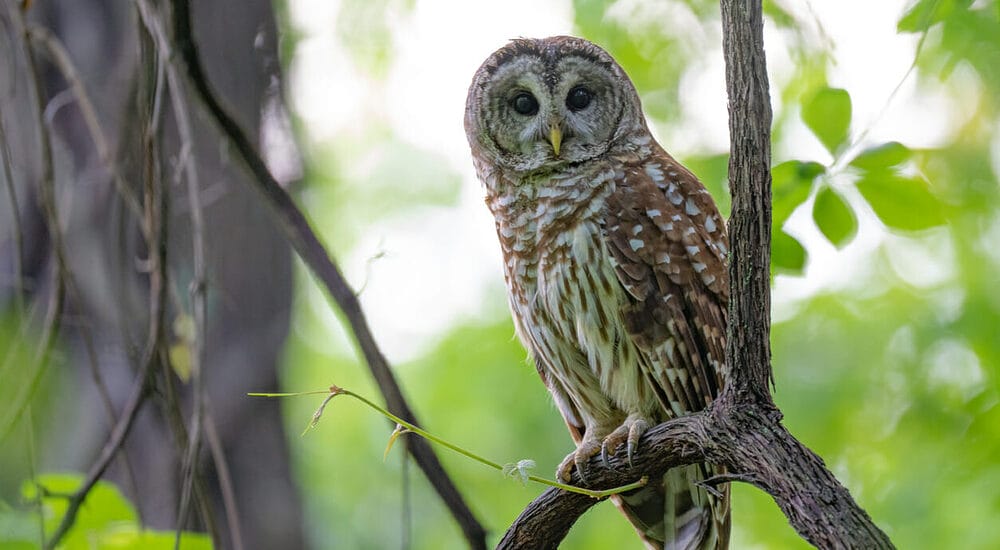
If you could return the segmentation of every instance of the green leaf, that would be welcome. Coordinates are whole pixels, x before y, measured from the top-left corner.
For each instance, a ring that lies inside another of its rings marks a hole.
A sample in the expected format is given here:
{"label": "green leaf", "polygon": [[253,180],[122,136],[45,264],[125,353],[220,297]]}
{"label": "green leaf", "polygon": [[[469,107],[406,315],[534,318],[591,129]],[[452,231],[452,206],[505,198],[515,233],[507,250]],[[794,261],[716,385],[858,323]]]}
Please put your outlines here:
{"label": "green leaf", "polygon": [[957,8],[964,10],[971,4],[971,0],[920,0],[903,15],[897,24],[897,32],[923,32],[935,24],[944,20]]}
{"label": "green leaf", "polygon": [[847,141],[852,113],[852,108],[850,96],[846,90],[826,87],[820,90],[805,102],[802,108],[802,117],[804,122],[830,152],[833,154]]}
{"label": "green leaf", "polygon": [[943,224],[946,220],[942,208],[942,203],[931,193],[926,182],[918,177],[905,176],[894,172],[870,172],[857,182],[857,187],[878,217],[887,226],[896,230],[911,231],[920,230]]}
{"label": "green leaf", "polygon": [[[93,486],[84,503],[79,509],[76,520],[59,547],[68,550],[85,550],[93,548],[129,550],[168,550],[174,548],[175,532],[144,529],[138,522],[134,508],[114,485],[105,481],[99,481]],[[37,483],[45,490],[41,493],[44,518],[44,523],[46,534],[51,536],[68,508],[65,496],[78,489],[83,478],[77,474],[44,474],[37,477]],[[0,507],[0,548],[20,548],[20,541],[26,538],[33,541],[37,536],[37,516],[32,509],[15,517],[31,526],[31,538],[25,537],[26,533],[14,532],[5,525],[10,519],[10,512]],[[211,538],[205,534],[182,532],[180,547],[186,550],[210,550],[212,546]],[[39,496],[39,487],[30,482],[24,482],[21,493],[26,502],[35,501]]]}
{"label": "green leaf", "polygon": [[383,454],[383,462],[385,462],[391,450],[399,436],[407,433],[411,433],[411,430],[400,424],[397,424],[390,436]]}
{"label": "green leaf", "polygon": [[[78,536],[85,537],[86,532],[103,530],[115,524],[136,522],[135,510],[114,484],[104,481],[98,481],[88,494],[85,506],[80,507],[73,529],[69,533],[68,541]],[[44,474],[37,477],[39,485],[49,494],[58,495],[70,494],[78,489],[83,478],[77,474]],[[54,529],[67,510],[67,500],[59,496],[43,496],[44,507],[53,513],[46,515],[46,530]],[[37,487],[26,481],[21,491],[26,500],[34,500],[37,496]]]}
{"label": "green leaf", "polygon": [[773,0],[765,0],[762,5],[763,13],[767,20],[773,23],[780,28],[795,29],[798,23],[793,15],[777,2]]}
{"label": "green leaf", "polygon": [[772,237],[772,249],[771,266],[773,273],[781,272],[791,274],[801,274],[805,264],[807,254],[803,246],[794,238],[783,231],[774,231]]}
{"label": "green leaf", "polygon": [[[175,541],[175,531],[165,531],[142,530],[136,523],[114,531],[110,531],[101,538],[100,548],[110,550],[173,550]],[[211,538],[206,534],[189,532],[182,532],[179,547],[183,550],[210,550],[213,548]]]}
{"label": "green leaf", "polygon": [[873,147],[864,150],[851,161],[849,165],[865,170],[872,171],[884,169],[898,165],[907,160],[911,157],[912,151],[904,145],[898,142],[892,141]]}
{"label": "green leaf", "polygon": [[857,233],[857,220],[853,211],[843,198],[830,187],[823,187],[817,194],[813,208],[813,217],[819,229],[828,240],[837,248],[841,248],[850,242]]}
{"label": "green leaf", "polygon": [[782,163],[772,168],[772,223],[775,231],[780,230],[791,213],[808,198],[814,179],[825,172],[825,167],[818,163],[793,160]]}

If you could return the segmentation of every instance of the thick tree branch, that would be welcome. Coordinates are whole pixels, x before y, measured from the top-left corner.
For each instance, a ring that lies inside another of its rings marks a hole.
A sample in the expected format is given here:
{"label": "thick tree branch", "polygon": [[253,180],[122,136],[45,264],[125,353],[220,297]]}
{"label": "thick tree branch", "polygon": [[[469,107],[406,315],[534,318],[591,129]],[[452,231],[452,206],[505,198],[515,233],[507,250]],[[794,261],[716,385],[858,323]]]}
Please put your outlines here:
{"label": "thick tree branch", "polygon": [[712,407],[711,444],[706,446],[706,461],[724,465],[741,480],[749,482],[771,495],[790,523],[803,538],[818,548],[829,549],[849,548],[888,549],[894,548],[889,539],[872,521],[866,512],[858,506],[849,493],[826,468],[822,459],[791,435],[777,420],[765,404],[758,403],[751,407],[733,406],[719,401]]}
{"label": "thick tree branch", "polygon": [[731,365],[726,388],[735,391],[741,401],[747,391],[757,403],[771,403],[768,385],[772,379],[769,343],[770,321],[770,268],[771,221],[770,130],[772,118],[762,36],[761,0],[721,0],[721,6],[729,115],[730,143],[729,179],[732,198],[732,212],[729,225],[731,247],[729,271],[730,277],[729,324],[727,338],[727,364]]}
{"label": "thick tree branch", "polygon": [[[263,199],[275,214],[282,230],[300,257],[342,310],[390,411],[415,424],[416,420],[384,356],[375,341],[356,296],[310,226],[305,216],[271,174],[249,138],[223,107],[212,90],[202,66],[191,28],[189,0],[172,0],[172,44],[174,53],[179,55],[194,93],[225,137],[229,140],[253,177],[244,179]],[[427,442],[421,438],[406,438],[407,448],[458,522],[471,548],[485,548],[485,530],[476,519]]]}
{"label": "thick tree branch", "polygon": [[[608,467],[604,466],[603,459],[598,455],[592,458],[588,465],[588,483],[584,484],[575,469],[572,475],[571,484],[597,489],[609,489],[631,483],[646,475],[654,478],[663,475],[669,468],[704,461],[704,447],[710,444],[709,419],[705,413],[698,413],[666,422],[647,431],[640,440],[639,451],[634,457],[630,467],[624,452],[609,457]],[[579,517],[600,501],[591,497],[551,487],[538,496],[518,517],[497,546],[497,550],[528,549],[555,549]]]}
{"label": "thick tree branch", "polygon": [[[893,548],[892,543],[828,470],[820,458],[794,438],[780,423],[781,413],[772,402],[769,386],[772,379],[769,348],[771,207],[770,152],[771,111],[763,46],[761,0],[721,0],[731,139],[729,177],[734,206],[729,225],[732,248],[729,267],[731,291],[726,363],[731,368],[725,389],[706,411],[664,423],[644,435],[631,469],[616,458],[607,470],[597,458],[591,461],[588,478],[594,488],[607,488],[634,481],[643,475],[659,477],[671,467],[702,461],[724,466],[731,473],[719,483],[736,480],[749,482],[769,493],[802,537],[819,548]],[[533,501],[516,520],[497,548],[555,548],[578,517],[597,502],[592,499],[552,488]]]}
{"label": "thick tree branch", "polygon": [[[770,494],[804,539],[820,548],[892,548],[891,543],[825,467],[821,459],[799,442],[761,406],[735,408],[718,401],[709,410],[669,421],[653,428],[643,436],[631,468],[622,452],[611,458],[607,469],[599,456],[591,459],[588,470],[589,488],[608,489],[632,482],[644,475],[654,478],[663,475],[669,468],[699,462],[709,462],[724,465],[732,474],[716,482],[741,481],[750,483]],[[507,532],[497,548],[502,550],[556,548],[579,517],[599,500],[553,488],[547,490],[525,509]],[[582,481],[574,471],[572,483],[580,485]]]}

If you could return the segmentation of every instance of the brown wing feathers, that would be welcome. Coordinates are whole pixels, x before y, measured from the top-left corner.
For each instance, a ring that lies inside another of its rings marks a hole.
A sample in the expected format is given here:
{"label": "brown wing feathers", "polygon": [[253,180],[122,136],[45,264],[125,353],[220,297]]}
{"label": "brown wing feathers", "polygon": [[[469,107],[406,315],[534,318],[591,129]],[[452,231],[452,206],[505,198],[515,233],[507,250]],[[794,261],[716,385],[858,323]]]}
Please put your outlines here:
{"label": "brown wing feathers", "polygon": [[691,174],[667,157],[662,161],[627,167],[608,200],[604,227],[608,246],[615,261],[618,278],[632,300],[621,309],[627,329],[637,345],[644,353],[646,372],[664,406],[672,416],[703,409],[720,389],[725,349],[725,311],[728,289],[724,260],[727,244],[721,218],[702,187]]}

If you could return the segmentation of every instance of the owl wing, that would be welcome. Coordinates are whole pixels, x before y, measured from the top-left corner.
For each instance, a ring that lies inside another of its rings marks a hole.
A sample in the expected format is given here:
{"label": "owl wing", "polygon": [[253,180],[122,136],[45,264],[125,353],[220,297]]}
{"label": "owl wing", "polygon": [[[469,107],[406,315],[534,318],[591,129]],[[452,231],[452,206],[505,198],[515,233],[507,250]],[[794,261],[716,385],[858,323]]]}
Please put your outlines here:
{"label": "owl wing", "polygon": [[[704,409],[721,390],[725,377],[725,337],[729,285],[725,257],[729,246],[724,223],[710,195],[697,178],[661,149],[649,160],[626,163],[616,179],[616,188],[608,199],[604,229],[606,245],[614,261],[617,277],[626,294],[620,310],[627,332],[640,353],[642,371],[658,397],[666,419]],[[722,497],[712,496],[696,484],[722,471],[707,464],[695,464],[668,471],[661,486],[638,492],[617,502],[649,547],[677,549],[726,548],[729,531],[729,510],[728,487],[724,487]]]}
{"label": "owl wing", "polygon": [[725,336],[729,286],[725,256],[729,246],[724,223],[711,197],[696,177],[661,149],[652,159],[625,164],[617,179],[615,191],[609,196],[604,227],[606,244],[614,260],[617,277],[628,297],[620,310],[628,333],[643,357],[645,375],[657,394],[668,418],[704,409],[721,389],[725,375]]}

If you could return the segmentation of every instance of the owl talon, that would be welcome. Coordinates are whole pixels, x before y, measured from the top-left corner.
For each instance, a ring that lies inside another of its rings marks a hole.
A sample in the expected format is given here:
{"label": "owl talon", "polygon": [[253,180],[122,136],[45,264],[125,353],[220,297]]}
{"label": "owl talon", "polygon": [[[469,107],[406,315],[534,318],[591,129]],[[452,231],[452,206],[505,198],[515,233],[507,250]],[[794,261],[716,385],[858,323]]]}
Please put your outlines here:
{"label": "owl talon", "polygon": [[[642,433],[655,422],[703,409],[725,384],[726,308],[730,291],[726,257],[730,249],[725,220],[700,181],[662,149],[647,129],[633,81],[607,52],[586,40],[570,37],[514,40],[490,56],[476,73],[466,99],[465,126],[477,174],[486,189],[487,204],[494,217],[503,256],[509,301],[519,334],[579,447],[556,469],[558,480],[593,488],[599,469],[596,452],[606,469],[635,474]],[[711,497],[696,485],[723,468],[698,463],[669,473],[618,504],[651,548],[716,548],[728,546],[729,493]]]}
{"label": "owl talon", "polygon": [[584,439],[579,445],[576,450],[568,455],[562,462],[557,469],[557,477],[561,482],[570,483],[572,473],[575,467],[584,485],[588,484],[586,472],[589,459],[598,454],[601,450],[601,442],[595,439]]}
{"label": "owl talon", "polygon": [[[610,469],[611,467],[609,460],[607,441],[605,440],[601,447],[601,457],[605,468]],[[612,455],[615,453],[612,451]]]}
{"label": "owl talon", "polygon": [[630,467],[634,466],[632,460],[634,451],[638,448],[640,437],[649,429],[649,424],[644,418],[636,418],[630,423],[628,432],[627,447],[627,457]]}
{"label": "owl talon", "polygon": [[635,452],[638,448],[639,441],[644,432],[648,429],[649,425],[648,421],[640,416],[630,415],[625,422],[605,438],[602,447],[602,456],[605,460],[605,465],[608,465],[607,456],[607,449],[612,449],[611,455],[615,454],[615,451],[624,444],[626,448],[626,455],[629,466],[633,467],[633,457]]}

